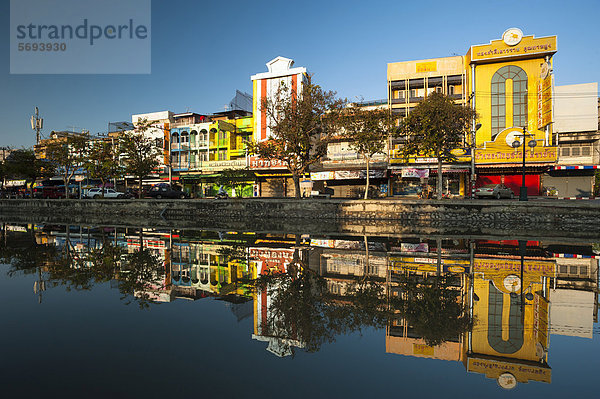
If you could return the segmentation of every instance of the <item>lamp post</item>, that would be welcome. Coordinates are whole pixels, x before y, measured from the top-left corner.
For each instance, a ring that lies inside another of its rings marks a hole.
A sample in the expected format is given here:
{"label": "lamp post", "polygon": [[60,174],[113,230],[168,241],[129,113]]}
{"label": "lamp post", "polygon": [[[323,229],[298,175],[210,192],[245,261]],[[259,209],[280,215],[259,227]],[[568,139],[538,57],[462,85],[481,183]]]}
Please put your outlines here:
{"label": "lamp post", "polygon": [[481,123],[477,123],[471,133],[471,170],[470,187],[470,191],[469,198],[473,198],[473,194],[475,183],[475,160],[476,138],[476,131],[482,126]]}
{"label": "lamp post", "polygon": [[[522,137],[522,141],[516,140],[512,143],[512,147],[516,149],[522,145],[523,145],[522,154],[523,152],[522,163],[522,184],[520,188],[519,201],[528,201],[527,193],[526,180],[526,172],[525,168],[526,160],[526,151],[524,143],[526,137],[533,137],[533,134],[527,132],[527,128],[528,127],[524,126],[522,135],[517,135],[514,137]],[[533,139],[528,142],[528,146],[533,150],[537,143],[535,139]]]}

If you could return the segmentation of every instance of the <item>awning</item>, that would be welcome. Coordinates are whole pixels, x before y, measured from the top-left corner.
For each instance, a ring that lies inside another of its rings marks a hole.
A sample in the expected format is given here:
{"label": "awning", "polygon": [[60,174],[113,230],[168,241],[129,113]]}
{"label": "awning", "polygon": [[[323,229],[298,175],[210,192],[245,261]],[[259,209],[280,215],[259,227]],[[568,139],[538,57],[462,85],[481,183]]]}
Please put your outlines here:
{"label": "awning", "polygon": [[550,170],[589,170],[596,169],[600,168],[600,165],[571,165],[573,166],[567,165],[555,165],[550,168]]}

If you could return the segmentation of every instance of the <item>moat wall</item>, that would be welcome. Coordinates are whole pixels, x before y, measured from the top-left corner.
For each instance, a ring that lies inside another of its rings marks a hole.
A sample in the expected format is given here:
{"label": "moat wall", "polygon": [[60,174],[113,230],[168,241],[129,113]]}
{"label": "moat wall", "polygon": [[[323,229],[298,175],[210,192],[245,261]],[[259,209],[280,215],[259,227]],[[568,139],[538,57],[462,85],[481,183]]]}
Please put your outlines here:
{"label": "moat wall", "polygon": [[370,234],[443,233],[484,234],[494,231],[513,236],[534,234],[549,237],[579,237],[600,238],[600,203],[572,201],[531,201],[527,202],[479,200],[369,200],[255,199],[197,200],[0,200],[0,219],[16,221],[34,220],[40,223],[73,223],[103,225],[143,225],[148,227],[177,226],[184,228],[202,228],[252,230],[264,230],[332,234],[339,233]]}

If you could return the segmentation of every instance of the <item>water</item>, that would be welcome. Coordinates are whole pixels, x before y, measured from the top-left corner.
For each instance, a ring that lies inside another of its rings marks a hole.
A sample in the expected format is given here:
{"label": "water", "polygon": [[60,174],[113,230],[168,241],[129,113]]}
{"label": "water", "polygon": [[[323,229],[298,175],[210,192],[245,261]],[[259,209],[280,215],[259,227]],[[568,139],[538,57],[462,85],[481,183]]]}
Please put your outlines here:
{"label": "water", "polygon": [[7,396],[118,397],[158,397],[166,395],[203,395],[259,397],[359,397],[416,395],[423,397],[475,395],[484,397],[594,395],[598,361],[598,249],[597,240],[511,240],[506,237],[380,236],[318,236],[249,232],[3,224],[0,259],[4,264],[0,276],[2,334],[0,371]]}

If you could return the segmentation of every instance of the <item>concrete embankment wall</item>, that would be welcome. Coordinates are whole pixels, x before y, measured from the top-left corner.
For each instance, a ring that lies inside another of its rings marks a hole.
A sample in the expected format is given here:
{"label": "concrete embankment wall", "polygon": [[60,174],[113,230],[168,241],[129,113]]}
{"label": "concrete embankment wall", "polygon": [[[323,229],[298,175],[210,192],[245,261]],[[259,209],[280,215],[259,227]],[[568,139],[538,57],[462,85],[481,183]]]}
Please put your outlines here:
{"label": "concrete embankment wall", "polygon": [[0,200],[0,217],[4,220],[35,220],[39,222],[64,222],[113,225],[136,224],[150,227],[174,225],[190,228],[236,228],[240,230],[271,229],[294,232],[306,232],[374,234],[402,234],[408,231],[474,232],[479,234],[491,231],[529,235],[542,232],[544,236],[570,236],[600,237],[600,202],[557,201],[531,201],[527,202],[479,200],[372,200],[252,199],[208,200],[149,200]]}

